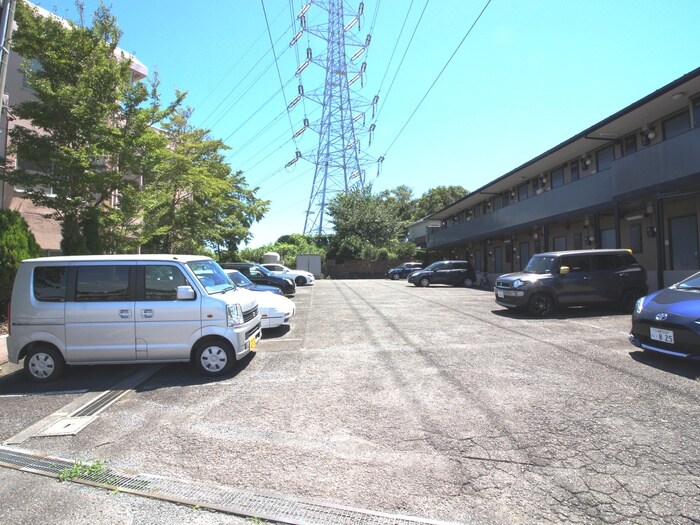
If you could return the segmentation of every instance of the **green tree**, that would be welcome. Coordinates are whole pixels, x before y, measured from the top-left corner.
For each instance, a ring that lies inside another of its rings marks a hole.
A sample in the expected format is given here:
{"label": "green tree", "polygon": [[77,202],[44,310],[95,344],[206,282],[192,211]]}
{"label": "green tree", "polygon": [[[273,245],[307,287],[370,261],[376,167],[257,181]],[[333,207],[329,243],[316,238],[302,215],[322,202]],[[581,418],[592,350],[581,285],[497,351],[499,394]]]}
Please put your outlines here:
{"label": "green tree", "polygon": [[439,186],[430,189],[421,196],[415,204],[415,213],[412,220],[418,220],[441,210],[468,195],[469,191],[460,186]]}
{"label": "green tree", "polygon": [[371,184],[362,188],[357,187],[347,192],[337,194],[330,202],[327,207],[327,211],[333,223],[336,237],[345,238],[355,236],[367,243],[377,246],[384,246],[394,239],[400,228],[393,213],[392,207],[387,204],[386,195],[373,195]]}
{"label": "green tree", "polygon": [[107,245],[93,236],[109,237],[113,243],[130,235],[116,227],[120,224],[136,224],[134,216],[117,215],[112,200],[133,194],[149,158],[148,151],[158,136],[151,126],[162,117],[155,100],[146,105],[152,93],[143,84],[131,81],[130,59],[126,56],[116,57],[120,33],[115,19],[103,4],[94,13],[91,27],[69,23],[69,28],[54,17],[40,16],[24,2],[19,2],[16,14],[18,28],[13,37],[13,49],[24,58],[28,80],[35,97],[12,108],[16,116],[31,122],[32,127],[15,126],[11,132],[11,152],[17,155],[19,169],[7,169],[4,178],[11,184],[24,186],[28,197],[34,204],[54,210],[53,216],[62,223],[63,240],[62,247],[65,254],[101,252]]}
{"label": "green tree", "polygon": [[13,282],[20,262],[25,259],[41,256],[41,250],[27,224],[18,212],[9,210],[0,210],[0,315],[4,316],[11,294]]}
{"label": "green tree", "polygon": [[248,189],[241,172],[233,172],[225,162],[221,152],[229,148],[221,141],[211,138],[208,130],[196,129],[189,124],[190,110],[177,108],[168,121],[162,125],[162,130],[169,146],[151,175],[145,179],[142,194],[144,205],[142,238],[148,251],[170,253],[205,253],[223,246],[226,251],[234,251],[239,243],[250,238],[249,228],[255,221],[260,220],[270,204],[255,197],[256,189]]}

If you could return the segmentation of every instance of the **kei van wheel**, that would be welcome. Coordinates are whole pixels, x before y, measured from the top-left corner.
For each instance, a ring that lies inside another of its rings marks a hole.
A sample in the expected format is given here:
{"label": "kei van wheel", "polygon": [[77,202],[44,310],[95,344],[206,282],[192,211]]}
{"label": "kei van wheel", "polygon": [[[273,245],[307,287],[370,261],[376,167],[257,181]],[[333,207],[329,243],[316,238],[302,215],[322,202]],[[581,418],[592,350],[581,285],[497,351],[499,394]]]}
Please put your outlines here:
{"label": "kei van wheel", "polygon": [[528,305],[528,311],[531,315],[542,318],[547,317],[552,314],[555,308],[553,300],[549,295],[543,293],[539,293],[533,295],[530,299]]}
{"label": "kei van wheel", "polygon": [[48,382],[56,380],[64,373],[65,367],[65,362],[60,352],[51,346],[45,345],[38,345],[28,351],[24,359],[24,369],[27,376],[34,381],[39,382]]}
{"label": "kei van wheel", "polygon": [[232,367],[235,360],[233,349],[229,343],[217,340],[201,341],[197,346],[194,354],[195,364],[198,370],[204,375],[213,377],[225,374]]}
{"label": "kei van wheel", "polygon": [[468,288],[472,288],[474,285],[474,281],[470,277],[466,277],[463,282],[464,286]]}
{"label": "kei van wheel", "polygon": [[424,277],[419,280],[419,285],[422,287],[427,287],[430,285],[430,281],[429,278],[425,277]]}

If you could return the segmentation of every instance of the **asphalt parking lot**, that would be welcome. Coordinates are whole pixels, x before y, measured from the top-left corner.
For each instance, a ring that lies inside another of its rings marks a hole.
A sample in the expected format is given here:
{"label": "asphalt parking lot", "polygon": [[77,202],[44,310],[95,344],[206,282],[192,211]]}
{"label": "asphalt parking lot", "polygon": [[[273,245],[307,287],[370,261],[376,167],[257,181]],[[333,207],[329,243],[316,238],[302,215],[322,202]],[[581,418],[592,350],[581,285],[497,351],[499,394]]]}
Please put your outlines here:
{"label": "asphalt parking lot", "polygon": [[[487,291],[441,286],[418,288],[398,280],[320,280],[313,286],[297,289],[297,314],[289,327],[266,332],[256,351],[227,377],[209,381],[182,363],[164,366],[124,393],[75,435],[43,436],[38,423],[85,397],[109,389],[145,370],[141,366],[72,368],[59,382],[39,386],[26,382],[16,365],[4,364],[0,376],[0,439],[5,448],[88,463],[98,461],[117,471],[293,498],[415,520],[484,524],[597,523],[700,523],[700,364],[641,353],[627,342],[630,316],[608,309],[575,309],[541,321],[500,308]],[[248,519],[184,506],[0,468],[4,502],[0,513],[6,523],[247,523]],[[338,523],[330,512],[324,522]]]}

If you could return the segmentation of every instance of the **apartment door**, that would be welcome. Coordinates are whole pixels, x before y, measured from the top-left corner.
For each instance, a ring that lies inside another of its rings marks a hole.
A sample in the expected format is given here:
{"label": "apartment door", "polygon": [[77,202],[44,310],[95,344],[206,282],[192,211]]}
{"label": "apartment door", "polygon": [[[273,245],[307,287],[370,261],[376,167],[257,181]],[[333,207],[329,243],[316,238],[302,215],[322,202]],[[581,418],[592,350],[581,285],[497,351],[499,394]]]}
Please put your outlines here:
{"label": "apartment door", "polygon": [[669,234],[671,265],[671,270],[697,270],[700,266],[697,220],[696,214],[687,216],[674,218],[669,219]]}

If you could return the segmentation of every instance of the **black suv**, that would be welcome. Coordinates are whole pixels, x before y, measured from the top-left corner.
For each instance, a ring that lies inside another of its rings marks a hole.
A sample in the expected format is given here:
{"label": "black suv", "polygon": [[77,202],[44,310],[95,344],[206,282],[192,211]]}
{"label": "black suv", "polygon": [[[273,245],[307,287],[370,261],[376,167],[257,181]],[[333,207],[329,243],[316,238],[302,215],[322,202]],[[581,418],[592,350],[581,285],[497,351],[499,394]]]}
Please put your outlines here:
{"label": "black suv", "polygon": [[541,253],[532,257],[525,269],[521,272],[502,275],[497,278],[494,290],[496,303],[509,308],[526,308],[532,316],[545,317],[553,313],[557,307],[580,306],[608,303],[618,304],[624,311],[631,313],[637,299],[647,293],[646,272],[629,251],[622,249],[598,249]]}
{"label": "black suv", "polygon": [[472,264],[468,261],[458,260],[437,261],[423,269],[414,271],[408,276],[408,282],[418,286],[426,287],[432,284],[448,284],[458,286],[472,287],[476,280],[475,272]]}
{"label": "black suv", "polygon": [[292,279],[273,274],[271,271],[256,263],[242,262],[236,262],[232,263],[224,263],[220,266],[225,269],[234,269],[239,271],[255,284],[276,286],[282,291],[284,295],[294,295],[296,291],[296,285]]}

